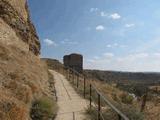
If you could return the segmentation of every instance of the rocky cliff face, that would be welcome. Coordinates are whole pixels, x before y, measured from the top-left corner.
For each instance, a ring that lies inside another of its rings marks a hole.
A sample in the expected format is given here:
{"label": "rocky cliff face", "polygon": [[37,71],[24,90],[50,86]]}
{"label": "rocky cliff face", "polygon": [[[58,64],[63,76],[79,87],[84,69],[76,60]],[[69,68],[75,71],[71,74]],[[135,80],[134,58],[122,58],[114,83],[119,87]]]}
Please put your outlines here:
{"label": "rocky cliff face", "polygon": [[[27,0],[0,0],[0,13],[1,23],[2,21],[2,20],[13,29],[14,29],[14,31],[17,36],[18,37],[27,44],[29,45],[28,48],[28,50],[33,52],[36,56],[37,55],[40,53],[40,44],[34,27],[30,20],[28,9],[28,7],[26,1]],[[11,43],[13,41],[12,39]]]}
{"label": "rocky cliff face", "polygon": [[48,86],[48,75],[47,68],[44,63],[41,62],[38,56],[40,53],[40,43],[34,27],[30,20],[29,13],[27,5],[26,0],[0,0],[0,120],[30,120],[29,114],[32,101],[37,98],[43,95],[50,96],[50,92]]}

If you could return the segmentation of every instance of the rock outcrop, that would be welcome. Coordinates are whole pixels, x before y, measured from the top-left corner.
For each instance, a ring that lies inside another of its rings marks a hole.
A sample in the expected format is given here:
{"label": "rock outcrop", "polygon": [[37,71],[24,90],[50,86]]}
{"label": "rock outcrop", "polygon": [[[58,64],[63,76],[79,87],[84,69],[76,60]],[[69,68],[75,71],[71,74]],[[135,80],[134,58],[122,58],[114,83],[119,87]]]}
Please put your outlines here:
{"label": "rock outcrop", "polygon": [[44,62],[42,63],[39,57],[40,51],[40,43],[34,27],[30,20],[29,13],[27,5],[26,0],[0,0],[0,120],[29,120],[31,119],[29,114],[32,101],[43,95],[51,96],[50,95],[48,80],[48,69]]}
{"label": "rock outcrop", "polygon": [[0,18],[13,29],[18,37],[23,41],[29,45],[29,50],[33,52],[36,56],[37,55],[40,53],[40,44],[34,27],[30,20],[29,14],[28,12],[28,8],[27,4],[25,0],[19,0],[21,1],[15,0],[0,0]]}

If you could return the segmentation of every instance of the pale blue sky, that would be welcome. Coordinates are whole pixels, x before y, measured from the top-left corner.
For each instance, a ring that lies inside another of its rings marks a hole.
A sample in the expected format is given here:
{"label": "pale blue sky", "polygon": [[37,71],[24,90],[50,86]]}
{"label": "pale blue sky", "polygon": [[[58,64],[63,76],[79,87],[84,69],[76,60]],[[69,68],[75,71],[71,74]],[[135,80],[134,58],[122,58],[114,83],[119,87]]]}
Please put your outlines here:
{"label": "pale blue sky", "polygon": [[160,0],[29,0],[29,4],[31,15],[32,20],[36,28],[41,41],[42,48],[41,51],[41,56],[53,58],[61,60],[65,54],[69,54],[73,52],[80,53],[84,56],[84,67],[92,69],[119,70],[126,71],[160,71],[160,7]]}

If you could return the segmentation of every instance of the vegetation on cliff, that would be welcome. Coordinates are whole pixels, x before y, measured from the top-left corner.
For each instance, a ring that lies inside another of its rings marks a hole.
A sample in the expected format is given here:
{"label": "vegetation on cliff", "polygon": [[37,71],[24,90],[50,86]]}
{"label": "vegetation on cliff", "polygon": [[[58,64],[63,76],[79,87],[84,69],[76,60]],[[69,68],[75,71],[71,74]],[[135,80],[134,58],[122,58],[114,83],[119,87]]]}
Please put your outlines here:
{"label": "vegetation on cliff", "polygon": [[45,62],[42,62],[39,57],[40,51],[40,43],[34,27],[30,20],[29,13],[27,6],[26,0],[0,0],[0,119],[5,120],[31,120],[30,111],[32,104],[43,96],[48,97],[54,100],[54,97],[50,87],[50,82],[48,71],[48,67]]}

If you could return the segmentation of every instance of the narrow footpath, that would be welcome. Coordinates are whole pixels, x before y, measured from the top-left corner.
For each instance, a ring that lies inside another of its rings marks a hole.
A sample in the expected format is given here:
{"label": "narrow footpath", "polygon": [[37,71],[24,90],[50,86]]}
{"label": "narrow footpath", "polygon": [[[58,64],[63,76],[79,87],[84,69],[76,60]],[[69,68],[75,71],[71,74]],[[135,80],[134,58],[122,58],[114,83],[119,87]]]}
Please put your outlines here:
{"label": "narrow footpath", "polygon": [[55,81],[55,87],[57,92],[58,102],[59,110],[57,116],[55,120],[87,120],[85,117],[84,113],[88,105],[88,102],[77,94],[73,87],[72,87],[67,79],[61,74],[52,70],[49,71],[53,74]]}

